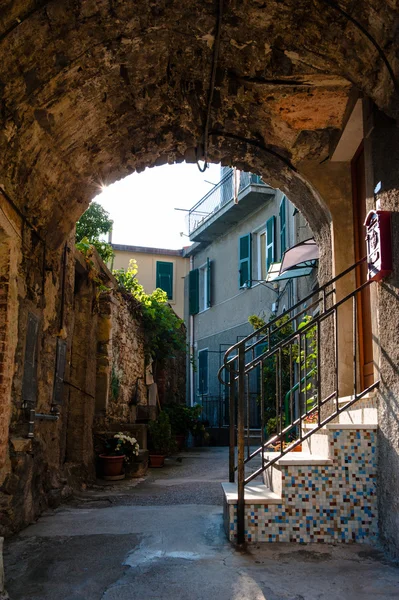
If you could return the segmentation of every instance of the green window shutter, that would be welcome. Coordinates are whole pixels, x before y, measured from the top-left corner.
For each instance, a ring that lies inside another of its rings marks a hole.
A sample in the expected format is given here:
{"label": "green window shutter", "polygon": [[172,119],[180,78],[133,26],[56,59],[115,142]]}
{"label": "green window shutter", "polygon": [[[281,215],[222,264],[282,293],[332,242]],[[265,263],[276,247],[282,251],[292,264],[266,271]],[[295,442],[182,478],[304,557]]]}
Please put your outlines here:
{"label": "green window shutter", "polygon": [[207,307],[211,307],[212,303],[212,262],[208,257],[207,259],[207,284],[206,297]]}
{"label": "green window shutter", "polygon": [[239,287],[243,288],[246,283],[246,287],[251,287],[252,269],[251,237],[251,234],[247,234],[240,237],[239,240]]}
{"label": "green window shutter", "polygon": [[200,395],[207,394],[208,392],[208,349],[202,350],[198,352],[198,391]]}
{"label": "green window shutter", "polygon": [[189,272],[189,315],[196,315],[199,311],[199,269],[195,269]]}
{"label": "green window shutter", "polygon": [[168,262],[156,261],[156,287],[161,289],[165,291],[169,300],[173,299],[173,263]]}
{"label": "green window shutter", "polygon": [[270,267],[271,263],[275,262],[275,254],[276,256],[275,247],[275,223],[276,219],[273,215],[266,223],[266,268],[267,272]]}
{"label": "green window shutter", "polygon": [[280,245],[281,259],[283,255],[287,248],[286,239],[286,197],[284,196],[280,204],[279,214],[280,224]]}

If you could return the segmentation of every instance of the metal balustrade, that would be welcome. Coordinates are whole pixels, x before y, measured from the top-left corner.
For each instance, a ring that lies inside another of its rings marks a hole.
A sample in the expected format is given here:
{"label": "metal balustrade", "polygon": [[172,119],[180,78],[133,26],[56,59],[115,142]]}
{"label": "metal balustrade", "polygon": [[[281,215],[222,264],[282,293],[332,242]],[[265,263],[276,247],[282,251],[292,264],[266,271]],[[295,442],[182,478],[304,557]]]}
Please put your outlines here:
{"label": "metal balustrade", "polygon": [[251,173],[242,172],[233,168],[222,178],[220,182],[193,206],[188,213],[188,228],[189,236],[199,227],[203,225],[210,217],[215,215],[224,206],[235,198],[237,199],[238,194],[250,185],[255,184],[264,185],[260,177]]}
{"label": "metal balustrade", "polygon": [[[238,544],[243,543],[245,538],[244,521],[244,498],[245,486],[258,477],[265,476],[265,471],[285,455],[372,390],[378,386],[379,380],[362,390],[359,383],[359,321],[358,302],[362,291],[373,282],[368,280],[339,301],[335,301],[335,283],[359,267],[366,259],[358,262],[280,315],[230,348],[226,353],[218,375],[220,382],[229,387],[229,398],[230,445],[229,452],[229,481],[234,482],[237,474],[238,496],[237,512]],[[339,341],[343,332],[342,327],[348,324],[349,310],[352,316],[351,331],[353,356],[352,371],[353,394],[343,406],[339,401],[340,373]],[[261,428],[261,444],[254,450],[251,446],[249,423],[245,421],[250,413],[249,404],[254,385],[257,385]],[[267,425],[274,425],[274,432],[266,435]],[[236,434],[237,438],[237,464],[235,458]],[[305,427],[310,421],[313,428]]]}

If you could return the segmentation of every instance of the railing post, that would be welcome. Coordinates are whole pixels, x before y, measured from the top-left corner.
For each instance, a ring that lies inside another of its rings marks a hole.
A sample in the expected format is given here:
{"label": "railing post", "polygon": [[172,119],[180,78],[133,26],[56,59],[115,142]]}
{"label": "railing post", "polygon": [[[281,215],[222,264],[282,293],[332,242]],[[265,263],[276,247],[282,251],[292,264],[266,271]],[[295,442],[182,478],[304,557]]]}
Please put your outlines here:
{"label": "railing post", "polygon": [[229,367],[229,482],[234,484],[235,478],[235,388],[236,384],[235,381],[235,376],[234,361]]}
{"label": "railing post", "polygon": [[243,344],[238,347],[238,400],[237,423],[237,436],[238,456],[237,479],[238,494],[237,507],[237,541],[239,545],[244,544],[245,540],[245,506],[244,491],[245,469],[245,456],[244,458],[245,448],[244,421],[245,381],[245,347]]}

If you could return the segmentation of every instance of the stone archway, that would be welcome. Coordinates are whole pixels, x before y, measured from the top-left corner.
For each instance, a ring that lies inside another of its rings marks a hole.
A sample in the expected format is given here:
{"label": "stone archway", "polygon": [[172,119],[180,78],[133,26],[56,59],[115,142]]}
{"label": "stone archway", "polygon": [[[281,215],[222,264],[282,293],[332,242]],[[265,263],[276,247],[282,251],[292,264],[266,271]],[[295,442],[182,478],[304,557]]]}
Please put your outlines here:
{"label": "stone archway", "polygon": [[[24,229],[38,231],[43,242],[43,258],[34,262],[28,248],[20,275],[27,295],[19,310],[20,340],[14,403],[19,407],[24,329],[28,310],[42,311],[45,319],[41,342],[47,356],[43,369],[40,406],[50,409],[55,356],[55,338],[61,335],[59,324],[62,257],[60,247],[102,183],[110,183],[134,171],[167,163],[193,161],[202,154],[205,126],[209,119],[208,159],[259,173],[274,186],[282,187],[308,220],[322,248],[322,278],[352,261],[347,255],[339,266],[330,264],[331,219],[346,220],[342,200],[350,187],[347,164],[332,164],[329,156],[359,94],[371,99],[385,115],[398,117],[397,49],[398,23],[396,6],[383,0],[340,1],[324,0],[280,0],[224,3],[218,43],[218,3],[193,0],[127,3],[122,1],[26,0],[4,6],[0,24],[0,186],[7,193],[6,205],[22,238]],[[385,455],[386,493],[385,528],[397,546],[397,524],[390,525],[387,514],[397,506],[397,487],[389,485],[394,476],[397,405],[396,339],[392,328],[381,320],[383,350],[393,365],[382,362],[381,372],[387,382],[383,406],[392,398],[392,432],[388,432]],[[380,157],[375,163],[378,178],[385,178],[389,185],[381,200],[391,209],[397,207],[397,167],[395,125],[388,122],[393,169],[386,169],[381,158],[386,133],[379,127],[373,134]],[[46,457],[37,456],[36,464],[51,465],[53,472],[60,472],[56,434],[48,425],[39,441]],[[397,299],[386,290],[380,297],[380,315],[395,314]],[[2,255],[12,257],[16,273],[13,234],[0,224],[5,233]],[[13,344],[9,348],[12,355],[17,339],[17,299],[14,279],[12,319]],[[7,379],[5,422],[9,421],[11,391]],[[72,296],[70,276],[66,277],[66,295]],[[211,72],[215,75],[213,94],[209,103]],[[68,313],[62,335],[70,335]]]}
{"label": "stone archway", "polygon": [[[210,111],[209,159],[218,160],[218,146],[229,147],[230,143],[247,140],[245,150],[239,155],[224,156],[231,165],[243,161],[250,147],[260,154],[262,147],[297,166],[303,159],[318,164],[329,156],[329,148],[344,123],[356,90],[362,91],[392,116],[397,109],[392,76],[398,65],[392,42],[398,29],[395,10],[381,0],[364,0],[340,14],[328,0],[276,2],[224,5],[220,25],[220,44],[215,38],[218,20],[218,4],[198,2],[163,2],[154,4],[143,0],[133,5],[105,1],[97,2],[28,2],[5,8],[0,31],[0,51],[3,57],[0,73],[3,127],[0,146],[4,161],[0,168],[1,181],[14,201],[57,246],[84,210],[100,182],[111,182],[135,170],[162,163],[186,160],[203,141],[206,113]],[[212,64],[215,68],[215,86],[210,108],[208,102]],[[390,75],[383,58],[393,70]],[[216,42],[219,50],[215,65]]]}

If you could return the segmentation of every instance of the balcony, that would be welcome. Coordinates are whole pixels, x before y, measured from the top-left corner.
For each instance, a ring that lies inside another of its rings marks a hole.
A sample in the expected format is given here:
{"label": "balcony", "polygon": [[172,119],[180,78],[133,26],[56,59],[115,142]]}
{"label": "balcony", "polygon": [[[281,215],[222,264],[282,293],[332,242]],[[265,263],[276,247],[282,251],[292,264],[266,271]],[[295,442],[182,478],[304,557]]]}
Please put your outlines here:
{"label": "balcony", "polygon": [[211,242],[229,229],[274,196],[275,190],[262,182],[259,176],[249,173],[241,172],[232,168],[213,189],[191,208],[188,214],[188,227],[190,240],[194,242]]}

